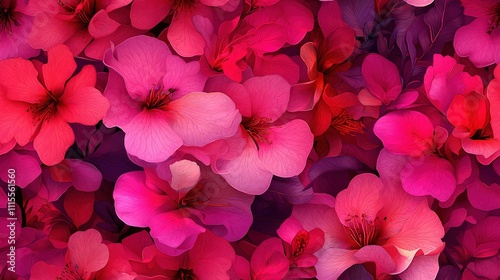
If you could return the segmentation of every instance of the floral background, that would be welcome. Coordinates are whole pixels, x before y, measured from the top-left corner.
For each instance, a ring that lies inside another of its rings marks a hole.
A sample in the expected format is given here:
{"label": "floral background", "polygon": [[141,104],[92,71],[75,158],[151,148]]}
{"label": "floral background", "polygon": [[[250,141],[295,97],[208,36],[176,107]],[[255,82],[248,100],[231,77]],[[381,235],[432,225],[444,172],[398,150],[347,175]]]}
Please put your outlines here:
{"label": "floral background", "polygon": [[270,280],[275,279],[500,279],[500,67],[500,2],[496,0],[333,0],[0,0],[0,213],[2,217],[0,279],[214,279]]}

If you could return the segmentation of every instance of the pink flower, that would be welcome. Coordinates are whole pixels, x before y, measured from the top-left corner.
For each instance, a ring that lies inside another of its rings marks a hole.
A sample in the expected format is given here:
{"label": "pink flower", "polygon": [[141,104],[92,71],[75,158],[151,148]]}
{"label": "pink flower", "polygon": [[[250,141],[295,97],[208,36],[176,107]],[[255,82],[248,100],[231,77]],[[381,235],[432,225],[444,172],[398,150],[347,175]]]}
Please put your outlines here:
{"label": "pink flower", "polygon": [[93,275],[105,266],[109,258],[109,251],[106,245],[102,243],[102,237],[100,233],[93,229],[88,229],[90,230],[75,233],[69,238],[65,261],[65,264],[54,265],[41,261],[34,264],[31,271],[31,277],[35,279],[93,279]]}
{"label": "pink flower", "polygon": [[302,172],[305,167],[307,158],[312,147],[313,136],[306,122],[298,119],[280,119],[285,112],[289,101],[290,86],[282,77],[275,75],[250,78],[242,84],[231,83],[227,78],[219,77],[206,87],[214,89],[227,88],[228,82],[230,90],[225,91],[235,102],[243,117],[238,135],[246,140],[246,145],[241,155],[232,160],[222,160],[216,163],[215,169],[235,188],[249,194],[261,194],[268,189],[273,175],[284,177],[290,177],[295,176]]}
{"label": "pink flower", "polygon": [[424,87],[428,98],[435,107],[445,115],[455,95],[468,93],[472,91],[482,92],[484,87],[480,77],[478,76],[472,76],[466,72],[464,72],[464,65],[458,64],[454,58],[447,56],[443,56],[439,54],[435,54],[433,58],[433,65],[427,68],[424,78]]}
{"label": "pink flower", "polygon": [[306,230],[296,218],[293,215],[283,222],[277,232],[280,237],[286,242],[285,247],[285,252],[290,262],[290,270],[286,277],[289,278],[312,278],[316,276],[316,271],[314,267],[316,264],[318,259],[314,254],[323,247],[325,239],[325,234],[321,229],[317,228],[310,230]]}
{"label": "pink flower", "polygon": [[393,275],[398,274],[403,279],[434,279],[439,269],[438,257],[444,246],[441,239],[444,235],[444,230],[438,216],[430,210],[426,199],[414,197],[407,194],[397,185],[385,183],[373,174],[362,174],[353,178],[348,187],[336,196],[335,208],[327,197],[319,197],[307,204],[295,205],[293,213],[294,217],[308,230],[319,228],[325,232],[325,246],[317,253],[318,259],[316,266],[318,279],[336,279],[347,269],[355,264],[374,263],[375,267],[371,271],[374,277],[378,278],[388,274]]}
{"label": "pink flower", "polygon": [[[207,168],[200,169],[196,163],[185,160],[182,160],[170,165],[171,178],[168,182],[161,179],[151,170],[147,169],[143,172],[130,172],[123,175],[118,179],[114,193],[115,205],[117,214],[126,224],[139,227],[151,227],[150,233],[159,249],[167,254],[178,255],[192,248],[197,236],[208,229],[230,241],[236,241],[244,236],[252,223],[252,217],[250,207],[254,197],[236,191],[219,176],[214,174]],[[141,196],[136,195],[141,192]]]}
{"label": "pink flower", "polygon": [[250,259],[251,279],[254,280],[282,280],[288,272],[290,267],[288,257],[284,254],[282,241],[278,238],[269,238],[261,243],[255,250]]}
{"label": "pink flower", "polygon": [[[133,261],[133,266],[139,277],[138,279],[159,279],[163,280],[178,279],[191,279],[208,280],[215,279],[230,280],[229,271],[235,261],[235,254],[234,250],[228,242],[222,238],[215,235],[211,231],[206,231],[198,236],[192,248],[182,254],[175,256],[165,254],[160,251],[153,245],[147,245],[142,248],[138,247],[146,242],[148,242],[138,238],[147,235],[131,236],[129,240],[123,242],[129,245],[133,245],[130,249],[134,250],[140,259]],[[139,241],[139,243],[131,244],[133,240]]]}
{"label": "pink flower", "polygon": [[101,59],[104,53],[109,47],[110,41],[117,44],[129,37],[145,33],[145,31],[138,30],[130,26],[128,8],[123,8],[129,4],[132,0],[112,0],[108,1],[102,0],[61,0],[57,1],[49,0],[31,0],[27,8],[29,14],[35,17],[29,40],[32,47],[39,48],[46,50],[58,44],[66,44],[74,55],[78,55],[84,51],[85,56],[96,59]]}
{"label": "pink flower", "polygon": [[6,140],[14,138],[19,145],[23,146],[32,141],[37,152],[42,162],[47,165],[54,165],[63,160],[66,151],[74,143],[74,134],[68,123],[79,123],[87,125],[94,125],[102,119],[109,107],[109,103],[95,87],[96,79],[96,73],[93,66],[87,65],[75,76],[71,78],[77,67],[72,54],[66,46],[60,45],[48,50],[48,63],[42,66],[38,72],[32,62],[19,58],[0,61],[0,95],[0,107],[4,108],[0,113],[0,132]]}
{"label": "pink flower", "polygon": [[237,131],[241,116],[236,109],[235,105],[229,97],[219,92],[206,93],[202,92],[206,79],[200,74],[198,62],[185,63],[180,57],[172,55],[165,43],[154,38],[143,36],[139,36],[127,40],[105,54],[104,63],[111,68],[110,72],[109,81],[104,94],[110,101],[112,105],[103,122],[109,127],[117,126],[125,131],[125,147],[128,153],[148,162],[161,162],[166,160],[182,145],[201,147],[218,139],[233,136]]}
{"label": "pink flower", "polygon": [[225,0],[212,0],[192,1],[176,0],[172,1],[162,0],[138,0],[132,2],[130,15],[132,24],[136,28],[149,30],[166,18],[168,14],[173,14],[172,20],[167,31],[167,37],[172,46],[178,54],[184,57],[190,57],[203,54],[203,51],[205,43],[201,35],[198,33],[193,24],[193,17],[200,15],[207,18],[213,18],[213,13],[210,7],[215,7],[225,9],[233,9],[225,4],[233,1]]}
{"label": "pink flower", "polygon": [[448,137],[448,132],[442,127],[433,125],[429,117],[417,111],[409,110],[400,110],[389,113],[382,117],[375,123],[374,130],[375,135],[382,140],[384,148],[380,153],[377,163],[377,170],[382,174],[386,174],[395,180],[400,181],[403,187],[408,193],[416,196],[429,195],[441,201],[445,201],[450,198],[456,187],[456,179],[454,167],[444,156],[440,150]]}
{"label": "pink flower", "polygon": [[459,234],[458,239],[459,244],[451,250],[453,257],[458,263],[463,272],[463,279],[498,279],[500,276],[500,268],[498,265],[500,258],[499,249],[500,251],[500,217],[494,216],[487,216],[465,230]]}
{"label": "pink flower", "polygon": [[464,10],[464,14],[475,18],[472,22],[459,28],[455,34],[454,41],[454,47],[457,54],[462,57],[468,57],[473,62],[475,66],[479,68],[491,65],[500,61],[500,49],[499,45],[500,35],[500,28],[497,28],[499,23],[499,15],[497,11],[500,4],[494,0],[488,0],[479,2],[472,0],[461,0]]}
{"label": "pink flower", "polygon": [[26,1],[9,0],[5,0],[0,3],[0,10],[2,14],[0,17],[0,44],[3,48],[0,48],[0,60],[11,58],[20,57],[26,59],[35,56],[39,54],[39,50],[33,48],[29,45],[28,40],[33,23],[33,18],[26,14]]}
{"label": "pink flower", "polygon": [[453,136],[460,139],[462,147],[466,152],[477,156],[478,161],[483,164],[487,165],[500,156],[500,117],[498,101],[500,100],[500,85],[498,77],[500,77],[500,67],[495,68],[495,78],[490,83],[487,88],[487,95],[482,94],[482,90],[466,92],[455,96],[451,102],[446,115],[451,124],[456,128],[453,131]]}

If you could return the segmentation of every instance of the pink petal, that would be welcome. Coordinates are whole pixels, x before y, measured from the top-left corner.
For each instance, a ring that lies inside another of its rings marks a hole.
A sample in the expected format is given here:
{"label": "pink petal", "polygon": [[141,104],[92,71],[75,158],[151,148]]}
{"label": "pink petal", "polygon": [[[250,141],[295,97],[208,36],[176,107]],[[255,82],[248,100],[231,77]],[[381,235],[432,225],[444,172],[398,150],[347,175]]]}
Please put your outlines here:
{"label": "pink petal", "polygon": [[317,97],[321,96],[323,88],[319,84],[317,80],[296,84],[291,87],[290,95],[290,99],[287,110],[290,112],[305,111],[311,110],[314,106],[319,98]]}
{"label": "pink petal", "polygon": [[194,274],[201,276],[203,275],[210,276],[205,278],[222,279],[227,278],[227,273],[234,263],[236,256],[234,250],[228,242],[222,238],[215,235],[209,231],[206,231],[198,236],[193,248],[189,252],[189,265],[193,270]]}
{"label": "pink petal", "polygon": [[109,100],[110,104],[109,108],[103,120],[104,124],[108,127],[112,127],[117,126],[122,127],[129,123],[134,117],[142,111],[140,104],[132,99],[129,94],[123,94],[127,91],[122,77],[113,70],[111,68],[110,71],[108,81],[106,88],[103,95]]}
{"label": "pink petal", "polygon": [[263,242],[257,247],[252,256],[250,263],[252,271],[253,279],[258,279],[281,280],[288,273],[289,267],[289,263],[288,259],[284,254],[283,246],[281,240],[277,238],[269,238]]}
{"label": "pink petal", "polygon": [[176,133],[166,119],[164,111],[154,110],[149,111],[144,110],[138,114],[124,127],[125,135],[125,147],[128,153],[148,162],[159,162],[167,160],[182,144],[184,140]]}
{"label": "pink petal", "polygon": [[413,280],[411,279],[420,280],[429,280],[436,279],[439,269],[439,263],[438,259],[440,254],[430,255],[431,256],[422,255],[415,257],[409,267],[403,272],[399,276],[404,280]]}
{"label": "pink petal", "polygon": [[150,221],[151,235],[154,238],[159,250],[169,255],[177,256],[193,247],[199,234],[205,232],[205,228],[201,227],[192,220],[183,216],[181,211],[172,211],[158,215]]}
{"label": "pink petal", "polygon": [[338,216],[341,223],[347,226],[347,220],[350,220],[353,216],[364,217],[370,221],[374,221],[377,215],[378,211],[382,208],[384,204],[383,200],[379,196],[380,192],[384,187],[380,178],[372,174],[367,173],[365,174],[361,174],[353,178],[349,184],[348,188],[338,193],[335,208]]}
{"label": "pink petal", "polygon": [[[454,39],[454,47],[458,55],[462,57],[469,57],[476,67],[485,67],[495,63],[495,59],[494,55],[496,48],[495,42],[488,32],[490,26],[486,20],[480,18],[473,20],[470,24],[460,27],[455,34]],[[481,48],[477,48],[477,46],[481,46]]]}
{"label": "pink petal", "polygon": [[441,239],[444,235],[444,229],[441,222],[435,212],[429,209],[428,202],[424,199],[415,211],[410,216],[405,219],[404,224],[399,233],[389,239],[385,244],[391,244],[399,248],[410,251],[421,249],[425,255],[426,254],[433,252],[437,249],[443,250],[443,243]]}
{"label": "pink petal", "polygon": [[350,267],[355,264],[360,263],[354,256],[357,250],[352,250],[333,248],[329,248],[322,253],[319,257],[318,262],[315,266],[317,271],[317,279],[336,279],[346,270]]}
{"label": "pink petal", "polygon": [[14,150],[4,155],[0,155],[0,173],[1,171],[0,177],[4,182],[8,182],[8,170],[13,167],[16,171],[17,176],[16,179],[16,185],[25,188],[29,184],[35,180],[41,173],[40,163],[35,156],[21,154]]}
{"label": "pink petal", "polygon": [[[116,212],[119,218],[129,225],[140,227],[147,227],[152,219],[173,206],[173,201],[170,201],[167,196],[160,194],[148,187],[145,183],[146,178],[144,172],[130,172],[123,175],[117,180],[115,189],[113,193],[113,197],[115,201],[115,206]],[[141,192],[141,196],[136,195]]]}
{"label": "pink petal", "polygon": [[483,140],[475,140],[468,138],[462,138],[462,146],[465,151],[470,154],[479,155],[484,157],[489,158],[495,155],[495,153],[497,157],[500,150],[500,139],[496,139],[492,138]]}
{"label": "pink petal", "polygon": [[279,74],[286,79],[288,83],[292,84],[296,84],[299,79],[299,67],[289,56],[282,54],[276,55],[264,55],[263,57],[257,56],[254,65],[253,71],[256,76],[263,76],[275,74]]}
{"label": "pink petal", "polygon": [[55,45],[64,43],[67,40],[81,28],[81,24],[77,21],[67,21],[56,17],[47,13],[41,12],[35,19],[29,38],[30,45],[34,48],[39,49],[48,50]]}
{"label": "pink petal", "polygon": [[132,2],[131,10],[130,14],[131,22],[133,26],[139,29],[143,29],[148,30],[152,28],[161,21],[168,15],[170,11],[174,1],[172,0],[164,1],[166,0],[138,0]]}
{"label": "pink petal", "polygon": [[422,153],[431,149],[432,145],[432,139],[434,128],[431,122],[427,116],[417,111],[394,111],[382,117],[375,123],[374,130],[375,135],[381,139],[386,149],[394,153],[405,155],[417,156],[422,155]]}
{"label": "pink petal", "polygon": [[380,55],[376,54],[370,54],[363,60],[362,69],[362,73],[365,83],[366,88],[376,97],[384,103],[387,104],[395,100],[399,95],[401,93],[402,87],[400,76],[397,67],[391,62]]}
{"label": "pink petal", "polygon": [[[178,54],[184,57],[190,57],[203,54],[205,45],[205,41],[195,28],[192,19],[196,12],[196,11],[190,8],[185,8],[175,13],[168,31],[167,37],[172,46]],[[196,6],[202,8],[202,5]]]}
{"label": "pink petal", "polygon": [[290,85],[281,76],[274,75],[252,78],[243,83],[251,99],[253,116],[270,118],[272,122],[277,119],[286,111],[290,96]]}
{"label": "pink petal", "polygon": [[433,0],[405,0],[405,2],[413,6],[418,7],[423,7],[429,5],[435,1]]}
{"label": "pink petal", "polygon": [[423,157],[411,160],[405,164],[400,174],[403,188],[410,194],[417,196],[429,195],[441,201],[447,201],[453,193],[456,187],[456,182],[454,168],[447,160],[433,156],[423,156]]}
{"label": "pink petal", "polygon": [[65,84],[73,74],[77,66],[72,54],[67,46],[63,45],[57,45],[57,46],[50,48],[48,52],[48,63],[42,66],[43,76],[46,88],[54,94],[57,95],[61,94],[64,90]]}
{"label": "pink petal", "polygon": [[145,99],[152,87],[162,81],[166,71],[165,66],[165,62],[170,52],[165,43],[155,38],[141,35],[126,40],[113,49],[107,51],[104,56],[103,62],[122,76],[129,94],[134,99]]}
{"label": "pink petal", "polygon": [[252,114],[252,106],[250,98],[248,93],[246,89],[242,84],[233,82],[232,80],[227,77],[223,75],[219,75],[208,80],[205,89],[208,92],[222,92],[231,98],[236,105],[236,107],[240,112],[243,116],[250,117]]}
{"label": "pink petal", "polygon": [[32,266],[30,274],[32,278],[34,278],[42,280],[49,280],[58,279],[56,278],[62,274],[63,268],[59,266],[54,265],[50,265],[43,261],[38,261]]}
{"label": "pink petal", "polygon": [[91,273],[102,269],[107,263],[109,256],[109,251],[106,245],[102,243],[102,237],[100,233],[92,228],[88,230],[74,233],[68,240],[68,250],[72,265],[78,265],[77,269],[80,275],[84,275],[84,273]]}
{"label": "pink petal", "polygon": [[286,42],[287,38],[286,29],[282,26],[278,24],[274,23],[267,23],[269,24],[264,24],[256,28],[253,34],[246,41],[249,47],[254,50],[257,54],[261,55],[264,53],[274,52],[278,50],[283,47]]}
{"label": "pink petal", "polygon": [[195,61],[188,63],[184,62],[184,60],[177,56],[173,55],[168,55],[166,62],[166,73],[163,79],[163,83],[165,88],[174,90],[174,97],[178,98],[192,92],[198,92],[203,91],[206,79],[206,77],[200,73],[200,66],[199,62]]}
{"label": "pink petal", "polygon": [[383,247],[375,245],[369,245],[363,247],[356,252],[353,257],[358,261],[358,263],[372,262],[375,264],[377,276],[378,276],[390,273],[394,271],[396,267],[396,263],[394,261],[391,256]]}
{"label": "pink petal", "polygon": [[108,13],[104,10],[100,10],[94,15],[90,21],[88,28],[88,32],[95,38],[99,38],[107,36],[116,31],[120,24],[116,21],[110,18]]}
{"label": "pink petal", "polygon": [[66,152],[75,140],[74,134],[70,126],[62,118],[54,117],[43,123],[39,133],[35,138],[33,144],[42,162],[46,165],[55,165],[63,160]]}
{"label": "pink petal", "polygon": [[494,183],[489,186],[482,182],[478,180],[478,181],[468,185],[467,188],[467,196],[472,206],[477,209],[485,211],[489,211],[500,208],[500,184]]}
{"label": "pink petal", "polygon": [[0,61],[0,69],[2,69],[2,73],[0,76],[0,85],[2,86],[5,93],[5,97],[10,100],[21,101],[31,103],[36,103],[46,96],[46,90],[37,79],[38,73],[33,65],[30,61],[18,58],[10,59]]}
{"label": "pink petal", "polygon": [[171,187],[175,190],[180,190],[180,189],[193,187],[199,181],[200,177],[200,167],[194,162],[187,160],[180,160],[170,165],[170,169],[172,176]]}
{"label": "pink petal", "polygon": [[232,187],[221,177],[212,173],[205,174],[200,183],[203,185],[202,193],[206,194],[211,193],[209,200],[202,204],[203,208],[191,211],[195,215],[196,215],[203,224],[214,233],[222,237],[228,241],[233,242],[243,238],[248,231],[252,223],[253,219],[250,207],[253,201],[254,197],[236,190]]}
{"label": "pink petal", "polygon": [[102,175],[100,171],[93,165],[84,161],[75,159],[68,159],[66,160],[71,170],[72,181],[75,188],[80,191],[88,192],[92,192],[98,190],[101,185],[102,179]]}
{"label": "pink petal", "polygon": [[89,220],[94,211],[95,193],[91,192],[81,192],[70,189],[65,193],[64,202],[64,208],[74,225],[78,228]]}
{"label": "pink petal", "polygon": [[183,139],[185,145],[194,146],[203,146],[218,139],[233,136],[238,129],[241,121],[241,117],[232,100],[227,96],[221,93],[209,93],[195,92],[173,101],[169,105],[171,124],[172,129]]}
{"label": "pink petal", "polygon": [[241,155],[233,160],[217,162],[217,168],[222,177],[233,187],[241,192],[254,195],[258,195],[264,193],[269,187],[273,174],[265,169],[258,156],[255,145],[251,139],[247,139],[246,146]]}
{"label": "pink petal", "polygon": [[258,155],[261,160],[264,167],[275,175],[282,177],[291,177],[297,175],[304,170],[308,156],[311,150],[313,142],[313,136],[306,122],[297,119],[289,122],[281,126],[272,127],[268,129],[269,133],[268,139],[271,144],[261,143],[259,147]]}
{"label": "pink petal", "polygon": [[[95,80],[95,69],[91,65],[86,65],[79,74],[71,79],[67,84],[66,89],[58,105],[58,110],[63,118],[68,122],[73,123],[78,123],[86,125],[94,125],[104,118],[106,112],[110,106],[109,101],[93,86],[80,87]],[[86,79],[90,80],[87,83]]]}

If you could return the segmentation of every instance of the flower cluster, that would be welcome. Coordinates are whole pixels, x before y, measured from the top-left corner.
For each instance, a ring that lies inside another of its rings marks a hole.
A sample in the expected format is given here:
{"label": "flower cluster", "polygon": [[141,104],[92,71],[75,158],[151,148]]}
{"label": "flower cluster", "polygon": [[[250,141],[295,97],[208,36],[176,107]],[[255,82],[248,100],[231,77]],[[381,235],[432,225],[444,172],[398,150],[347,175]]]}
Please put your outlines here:
{"label": "flower cluster", "polygon": [[373,0],[0,0],[0,197],[2,224],[0,252],[9,259],[0,263],[0,277],[7,280],[20,279],[181,279],[253,280],[308,279],[423,279],[500,279],[500,65],[500,2],[496,0]]}

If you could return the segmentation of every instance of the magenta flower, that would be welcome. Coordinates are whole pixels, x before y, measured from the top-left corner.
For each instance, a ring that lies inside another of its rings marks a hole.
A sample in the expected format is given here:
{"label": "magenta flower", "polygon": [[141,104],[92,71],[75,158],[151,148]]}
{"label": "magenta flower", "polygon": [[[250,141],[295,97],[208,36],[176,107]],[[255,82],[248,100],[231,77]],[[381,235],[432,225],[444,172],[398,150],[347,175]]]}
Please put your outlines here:
{"label": "magenta flower", "polygon": [[117,44],[130,37],[136,35],[143,34],[147,31],[138,30],[130,26],[129,12],[125,7],[133,1],[131,0],[60,0],[56,1],[50,0],[30,0],[27,9],[29,14],[35,17],[33,27],[29,37],[30,45],[35,48],[39,48],[46,50],[58,44],[67,44],[74,56],[79,55],[83,52],[88,57],[96,59],[102,59],[103,54],[109,47],[110,41]]}
{"label": "magenta flower", "polygon": [[98,271],[104,267],[108,261],[109,257],[109,250],[106,245],[102,243],[102,237],[100,233],[93,229],[88,229],[90,230],[75,233],[69,238],[65,261],[62,265],[55,265],[40,261],[33,265],[31,272],[31,277],[35,279],[92,279],[96,271]]}
{"label": "magenta flower", "polygon": [[0,113],[0,132],[6,140],[14,138],[19,145],[23,146],[32,141],[35,149],[43,163],[47,165],[55,165],[63,160],[65,153],[74,141],[74,134],[68,123],[80,123],[86,125],[94,125],[102,119],[109,107],[109,103],[95,87],[96,80],[96,72],[93,66],[87,65],[75,76],[71,78],[76,69],[76,65],[73,56],[67,47],[62,44],[48,50],[48,63],[41,66],[41,70],[37,70],[32,62],[19,58],[9,59],[0,61],[0,107],[4,108]]}
{"label": "magenta flower", "polygon": [[[252,217],[250,207],[254,197],[236,191],[219,176],[204,168],[200,175],[200,169],[197,164],[186,160],[182,160],[170,165],[171,175],[171,180],[168,182],[161,179],[151,170],[147,169],[143,172],[130,172],[123,175],[118,179],[114,193],[115,205],[117,214],[126,224],[139,227],[151,227],[150,233],[159,249],[168,254],[178,255],[192,248],[197,236],[208,229],[230,241],[236,241],[244,236],[252,223]],[[141,196],[136,195],[141,192]]]}
{"label": "magenta flower", "polygon": [[172,55],[164,42],[154,38],[143,36],[139,36],[127,40],[105,54],[104,63],[111,68],[108,85],[104,94],[110,101],[112,105],[103,122],[109,127],[117,126],[125,131],[125,147],[128,153],[148,162],[162,162],[169,158],[177,149],[183,145],[200,147],[219,139],[232,136],[236,133],[241,117],[234,104],[229,97],[219,92],[208,93],[202,92],[206,79],[199,73],[199,66],[198,62],[185,63],[180,57]]}
{"label": "magenta flower", "polygon": [[290,270],[285,278],[312,278],[316,276],[316,271],[314,267],[316,264],[318,259],[314,254],[323,247],[325,239],[325,234],[321,229],[317,228],[310,230],[306,230],[301,224],[293,215],[283,222],[277,232],[280,237],[287,243],[284,245],[285,249],[285,253],[290,262]]}
{"label": "magenta flower", "polygon": [[381,173],[394,177],[396,181],[400,181],[404,189],[410,194],[418,196],[429,195],[441,201],[445,201],[450,198],[456,187],[456,179],[454,167],[443,155],[440,150],[448,137],[448,133],[443,127],[435,126],[426,115],[417,111],[409,110],[400,110],[389,113],[382,117],[374,125],[374,134],[382,140],[384,148],[380,153],[377,163],[377,170]]}
{"label": "magenta flower", "polygon": [[142,29],[150,29],[159,23],[170,14],[173,14],[171,23],[167,32],[167,37],[172,46],[178,54],[184,57],[190,57],[203,54],[203,50],[205,43],[202,37],[195,28],[193,24],[193,16],[200,15],[209,18],[213,17],[211,7],[215,7],[225,9],[235,9],[230,7],[224,7],[230,0],[207,0],[197,1],[191,0],[187,1],[181,0],[176,0],[172,1],[166,0],[138,0],[132,2],[130,15],[132,25],[137,28]]}
{"label": "magenta flower", "polygon": [[350,183],[347,189],[340,192],[337,196],[334,208],[331,198],[325,195],[312,200],[309,204],[295,205],[293,215],[308,231],[318,227],[325,232],[325,246],[317,253],[318,259],[316,266],[318,279],[336,279],[347,269],[353,265],[371,262],[375,264],[372,274],[378,278],[387,275],[398,275],[403,279],[435,279],[439,266],[437,259],[444,245],[441,239],[444,235],[444,230],[438,216],[430,210],[426,199],[414,197],[405,193],[396,185],[383,183],[381,179],[372,174],[362,174],[355,177]]}
{"label": "magenta flower", "polygon": [[167,255],[157,249],[154,245],[150,243],[149,238],[146,232],[138,233],[126,238],[123,242],[125,246],[129,251],[129,255],[133,256],[131,260],[134,270],[138,275],[138,279],[157,279],[161,280],[182,279],[193,279],[206,280],[219,279],[224,280],[235,279],[230,277],[230,271],[235,261],[235,251],[227,241],[209,231],[206,231],[198,236],[192,248],[184,253],[177,256]]}
{"label": "magenta flower", "polygon": [[0,2],[0,45],[2,46],[0,49],[0,60],[11,58],[20,57],[26,59],[37,55],[40,51],[31,47],[28,42],[29,36],[33,23],[33,18],[26,14],[26,1],[8,0],[4,0]]}
{"label": "magenta flower", "polygon": [[471,0],[461,0],[464,10],[464,14],[475,18],[472,22],[459,28],[456,33],[453,41],[455,50],[458,55],[462,57],[468,57],[474,64],[477,68],[488,66],[492,64],[500,62],[500,30],[498,26],[500,22],[498,10],[500,6],[497,0],[488,0],[479,2]]}
{"label": "magenta flower", "polygon": [[[282,77],[275,75],[271,75],[263,77],[256,77],[248,79],[243,85],[230,82],[222,76],[206,87],[215,89],[226,88],[225,92],[234,100],[243,117],[238,135],[246,140],[246,145],[241,155],[232,160],[222,160],[216,163],[217,172],[223,176],[234,188],[249,194],[261,194],[268,189],[273,175],[284,177],[290,177],[295,176],[302,172],[305,167],[307,158],[312,147],[313,136],[306,122],[299,119],[286,120],[280,119],[285,112],[288,105],[290,93],[290,86]],[[228,82],[232,86],[227,86]]]}

